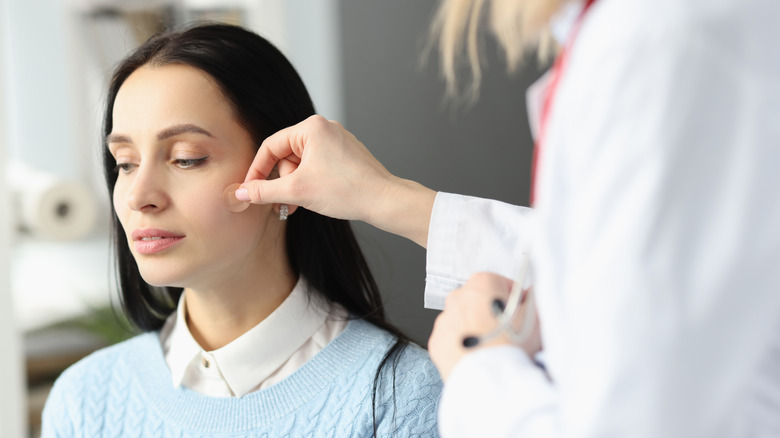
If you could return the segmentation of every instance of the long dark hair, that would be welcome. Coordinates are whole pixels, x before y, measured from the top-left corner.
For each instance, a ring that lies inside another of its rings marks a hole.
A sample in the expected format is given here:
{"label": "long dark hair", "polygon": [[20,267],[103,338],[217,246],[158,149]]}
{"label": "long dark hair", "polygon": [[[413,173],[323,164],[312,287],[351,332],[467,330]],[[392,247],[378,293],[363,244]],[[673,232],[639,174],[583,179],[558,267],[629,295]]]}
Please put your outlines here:
{"label": "long dark hair", "polygon": [[[145,65],[183,64],[196,68],[210,75],[234,109],[238,121],[250,134],[257,148],[269,134],[299,122],[314,114],[315,109],[301,78],[283,54],[268,41],[254,33],[236,26],[217,24],[209,24],[154,36],[124,59],[116,69],[109,86],[103,128],[104,138],[111,133],[114,102],[121,85],[137,69]],[[376,391],[382,368],[392,360],[394,388],[395,370],[400,352],[408,345],[409,339],[387,321],[378,287],[364,258],[349,222],[330,218],[299,207],[287,220],[286,247],[290,265],[294,274],[303,278],[329,301],[340,304],[354,317],[366,320],[394,335],[396,340],[381,362],[375,376],[372,404],[375,408]],[[113,245],[117,260],[118,279],[122,306],[130,322],[143,331],[158,330],[175,308],[182,292],[182,288],[149,286],[142,278],[116,213],[112,208]],[[115,161],[103,143],[103,165],[108,190],[112,197],[117,174],[114,170]]]}

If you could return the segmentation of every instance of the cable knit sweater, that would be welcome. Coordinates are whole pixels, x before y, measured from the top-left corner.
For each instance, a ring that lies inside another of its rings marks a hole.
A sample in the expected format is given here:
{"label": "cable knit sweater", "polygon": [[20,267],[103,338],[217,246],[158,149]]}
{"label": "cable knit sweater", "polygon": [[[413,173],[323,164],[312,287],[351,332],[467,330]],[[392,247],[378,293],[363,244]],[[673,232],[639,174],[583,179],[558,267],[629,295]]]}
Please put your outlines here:
{"label": "cable knit sweater", "polygon": [[[393,341],[390,334],[364,321],[350,321],[345,331],[293,374],[275,385],[238,398],[214,398],[183,388],[175,388],[171,382],[170,372],[164,360],[158,333],[147,333],[95,353],[66,370],[55,383],[44,410],[43,421],[43,437],[201,437],[373,437],[372,398],[374,377],[379,363]],[[392,390],[393,381],[392,362],[383,368],[377,392],[376,421],[378,437],[429,437],[437,435],[436,416],[441,384],[437,371],[423,349],[411,344],[400,357],[395,372],[395,394]]]}

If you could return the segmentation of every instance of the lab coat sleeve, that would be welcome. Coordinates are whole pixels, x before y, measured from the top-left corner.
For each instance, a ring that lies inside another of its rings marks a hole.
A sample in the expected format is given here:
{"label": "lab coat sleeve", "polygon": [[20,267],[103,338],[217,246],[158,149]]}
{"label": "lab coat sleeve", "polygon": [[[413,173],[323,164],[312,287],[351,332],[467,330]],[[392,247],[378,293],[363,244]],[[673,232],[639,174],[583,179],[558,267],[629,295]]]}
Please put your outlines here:
{"label": "lab coat sleeve", "polygon": [[[546,385],[520,355],[494,351],[473,353],[456,366],[443,391],[440,425],[444,437],[488,436],[592,438],[597,437],[706,437],[779,436],[761,427],[777,419],[777,368],[763,367],[780,337],[780,171],[780,130],[776,121],[780,119],[780,69],[774,20],[780,7],[758,2],[598,2],[584,23],[554,104],[548,140],[541,158],[537,219],[540,239],[534,246],[538,305],[551,384]],[[751,407],[757,400],[767,407],[763,414]],[[447,415],[449,407],[457,406],[458,415]]]}
{"label": "lab coat sleeve", "polygon": [[556,433],[556,424],[557,394],[543,371],[534,364],[521,348],[510,346],[483,349],[468,355],[454,367],[446,383],[439,406],[440,430],[442,437],[549,437]]}
{"label": "lab coat sleeve", "polygon": [[439,192],[435,200],[429,230],[427,246],[425,308],[442,309],[448,293],[462,285],[475,272],[493,272],[512,279],[517,275],[523,251],[527,250],[532,233],[531,229],[532,209],[521,207],[497,201]]}

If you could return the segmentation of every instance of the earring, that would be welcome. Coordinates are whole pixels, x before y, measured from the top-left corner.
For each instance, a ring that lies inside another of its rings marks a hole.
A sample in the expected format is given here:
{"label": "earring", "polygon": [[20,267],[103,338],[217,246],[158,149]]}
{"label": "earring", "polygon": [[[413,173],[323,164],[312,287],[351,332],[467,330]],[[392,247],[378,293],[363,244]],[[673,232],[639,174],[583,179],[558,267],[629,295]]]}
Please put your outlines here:
{"label": "earring", "polygon": [[282,204],[280,205],[279,216],[279,220],[282,221],[286,221],[288,217],[289,212],[289,208],[287,204]]}

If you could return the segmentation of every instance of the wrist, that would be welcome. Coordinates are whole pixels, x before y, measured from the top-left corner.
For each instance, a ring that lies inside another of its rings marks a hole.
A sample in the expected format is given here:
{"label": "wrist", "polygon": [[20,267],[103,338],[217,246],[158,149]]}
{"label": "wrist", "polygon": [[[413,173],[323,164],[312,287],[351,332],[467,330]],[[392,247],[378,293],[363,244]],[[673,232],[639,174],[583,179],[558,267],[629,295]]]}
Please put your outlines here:
{"label": "wrist", "polygon": [[391,176],[368,212],[365,222],[385,231],[401,236],[413,241],[423,247],[427,246],[428,229],[434,202],[437,192],[413,181]]}

